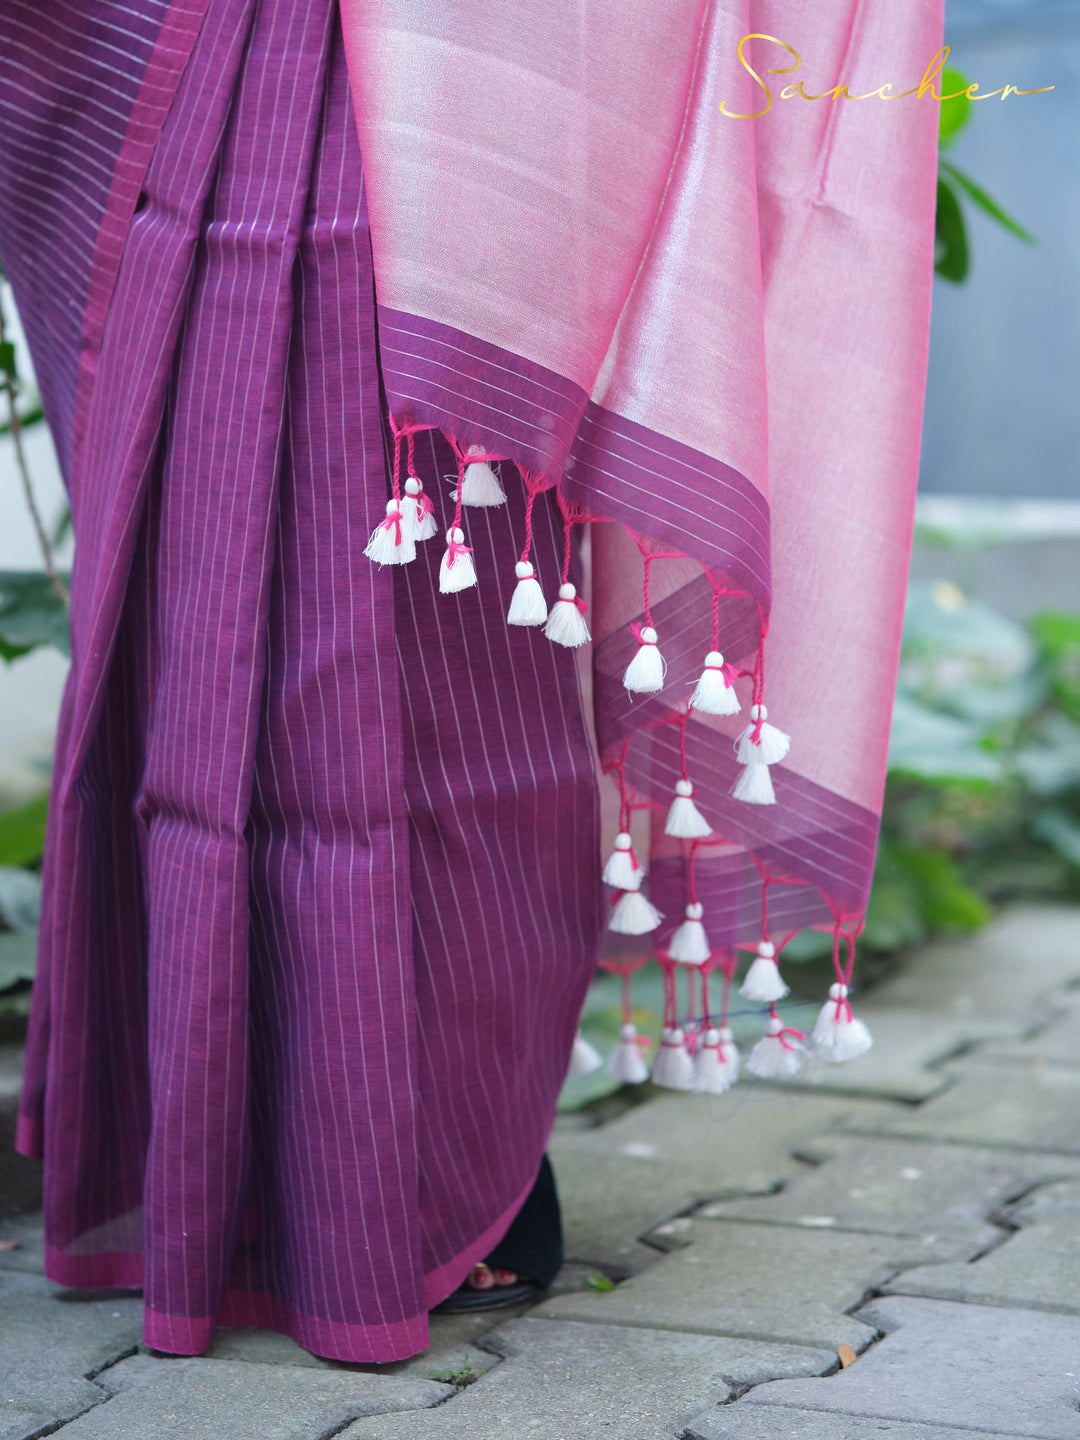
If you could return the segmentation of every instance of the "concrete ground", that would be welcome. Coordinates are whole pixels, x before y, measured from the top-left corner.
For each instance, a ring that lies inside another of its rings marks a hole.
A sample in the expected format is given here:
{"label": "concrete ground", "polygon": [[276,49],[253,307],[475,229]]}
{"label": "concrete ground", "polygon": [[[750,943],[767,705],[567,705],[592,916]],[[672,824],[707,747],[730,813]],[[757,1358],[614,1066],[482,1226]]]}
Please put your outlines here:
{"label": "concrete ground", "polygon": [[[971,1432],[1046,1440],[1080,1440],[1080,1044],[1080,910],[1017,907],[979,937],[927,946],[900,975],[857,1007],[878,1038],[867,1057],[784,1086],[747,1079],[723,1097],[699,1097],[660,1091],[612,1098],[593,1111],[562,1117],[551,1148],[564,1204],[570,1262],[548,1296],[528,1309],[478,1317],[433,1317],[431,1350],[400,1365],[360,1367],[323,1362],[271,1332],[220,1329],[206,1358],[161,1358],[140,1347],[141,1303],[133,1294],[63,1292],[42,1277],[40,1218],[23,1213],[36,1184],[31,1163],[0,1157],[0,1315],[0,1440],[275,1440],[837,1440],[957,1440]],[[17,1088],[16,1055],[0,1059],[0,1122]]]}

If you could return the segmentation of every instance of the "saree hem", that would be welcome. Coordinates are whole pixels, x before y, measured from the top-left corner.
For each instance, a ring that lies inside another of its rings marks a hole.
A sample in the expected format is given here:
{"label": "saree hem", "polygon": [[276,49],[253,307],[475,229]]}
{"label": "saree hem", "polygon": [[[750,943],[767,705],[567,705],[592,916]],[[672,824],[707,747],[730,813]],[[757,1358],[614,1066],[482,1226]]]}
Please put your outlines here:
{"label": "saree hem", "polygon": [[[517,1197],[469,1246],[423,1277],[424,1311],[401,1321],[363,1325],[319,1319],[300,1310],[284,1298],[257,1291],[227,1290],[215,1317],[187,1317],[145,1308],[144,1342],[152,1349],[169,1353],[198,1355],[208,1350],[215,1326],[263,1328],[287,1335],[311,1353],[324,1358],[355,1363],[380,1363],[406,1359],[428,1347],[428,1312],[462,1283],[474,1264],[498,1243],[525,1201],[533,1185],[532,1178]],[[48,1243],[45,1248],[45,1272],[48,1279],[70,1288],[120,1290],[141,1289],[144,1278],[144,1264],[141,1250],[72,1257]]]}

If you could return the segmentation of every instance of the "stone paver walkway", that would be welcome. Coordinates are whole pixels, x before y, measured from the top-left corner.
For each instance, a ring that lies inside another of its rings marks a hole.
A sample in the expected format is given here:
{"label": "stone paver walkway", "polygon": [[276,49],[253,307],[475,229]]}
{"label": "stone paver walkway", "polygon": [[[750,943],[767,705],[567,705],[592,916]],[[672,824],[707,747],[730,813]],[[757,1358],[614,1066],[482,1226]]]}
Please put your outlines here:
{"label": "stone paver walkway", "polygon": [[[345,1366],[323,1361],[270,1332],[220,1329],[206,1358],[157,1357],[140,1347],[141,1301],[129,1295],[66,1293],[43,1279],[39,1217],[11,1213],[31,1203],[34,1177],[26,1162],[0,1157],[0,1240],[14,1243],[0,1252],[0,1440],[332,1440],[882,1440],[956,1440],[973,1434],[1080,1440],[1080,1043],[1080,910],[1017,908],[979,937],[930,946],[860,1008],[879,1038],[871,1055],[784,1086],[750,1081],[717,1098],[655,1091],[642,1103],[563,1117],[550,1147],[563,1199],[570,1261],[552,1291],[532,1309],[469,1317],[433,1317],[431,1350],[394,1366]],[[0,1133],[9,1123],[15,1057],[0,1053]]]}

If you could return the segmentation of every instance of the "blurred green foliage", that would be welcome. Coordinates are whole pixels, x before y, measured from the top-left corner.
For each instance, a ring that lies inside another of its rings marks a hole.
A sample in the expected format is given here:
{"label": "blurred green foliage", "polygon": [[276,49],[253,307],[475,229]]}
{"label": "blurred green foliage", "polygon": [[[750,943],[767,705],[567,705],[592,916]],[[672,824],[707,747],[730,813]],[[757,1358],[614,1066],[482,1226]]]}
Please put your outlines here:
{"label": "blurred green foliage", "polygon": [[[953,162],[941,156],[939,160],[935,236],[935,270],[942,278],[957,284],[965,282],[970,270],[970,249],[962,196],[988,217],[1025,243],[1038,244],[1036,237],[1007,212],[982,186]],[[956,68],[946,66],[941,72],[940,92],[943,97],[940,106],[939,129],[939,151],[946,151],[973,117],[973,102],[965,93],[970,83]]]}

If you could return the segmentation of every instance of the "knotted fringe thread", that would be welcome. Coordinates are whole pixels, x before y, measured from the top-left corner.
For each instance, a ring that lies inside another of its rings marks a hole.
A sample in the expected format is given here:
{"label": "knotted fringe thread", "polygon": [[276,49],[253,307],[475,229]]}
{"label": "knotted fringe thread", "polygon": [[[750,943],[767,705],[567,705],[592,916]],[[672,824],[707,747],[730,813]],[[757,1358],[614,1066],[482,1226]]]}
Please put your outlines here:
{"label": "knotted fringe thread", "polygon": [[704,1032],[695,1067],[696,1088],[703,1093],[714,1094],[723,1093],[737,1081],[739,1072],[739,1055],[734,1043],[731,1029],[725,1025],[718,1028],[711,1027]]}
{"label": "knotted fringe thread", "polygon": [[838,1063],[857,1058],[872,1047],[873,1040],[865,1024],[854,1018],[847,998],[848,990],[846,985],[835,983],[830,987],[829,1000],[823,1005],[811,1036],[816,1052],[827,1062]]}
{"label": "knotted fringe thread", "polygon": [[690,1090],[695,1089],[695,1066],[687,1048],[685,1032],[678,1026],[663,1028],[658,1054],[653,1064],[652,1079],[654,1084],[667,1088]]}
{"label": "knotted fringe thread", "polygon": [[611,1077],[623,1083],[641,1084],[649,1078],[649,1071],[642,1054],[642,1046],[650,1043],[638,1036],[636,1028],[632,1022],[626,1022],[621,1026],[619,1043],[607,1062],[607,1071]]}
{"label": "knotted fringe thread", "polygon": [[786,1027],[773,1009],[766,1023],[765,1035],[753,1048],[748,1058],[746,1068],[752,1073],[762,1078],[788,1078],[800,1073],[807,1054],[801,1042],[805,1039],[804,1033],[791,1027]]}
{"label": "knotted fringe thread", "polygon": [[752,1001],[771,1004],[783,998],[790,992],[780,976],[775,947],[770,941],[758,942],[756,957],[752,963],[739,992],[745,998]]}
{"label": "knotted fringe thread", "polygon": [[[710,823],[697,807],[685,764],[685,724],[689,712],[725,717],[741,713],[735,682],[742,675],[753,675],[751,721],[734,742],[742,772],[731,791],[734,798],[753,805],[777,803],[769,768],[787,757],[791,738],[770,723],[763,699],[763,649],[752,672],[737,672],[718,649],[720,595],[732,594],[706,570],[713,587],[713,642],[682,717],[683,773],[666,817],[665,834],[692,844],[714,834]],[[571,524],[595,518],[559,499],[565,521],[566,545],[559,595],[549,609],[531,558],[533,501],[549,484],[519,466],[528,491],[525,544],[515,568],[515,585],[506,616],[509,625],[540,628],[554,642],[572,649],[590,641],[586,607],[569,578]],[[436,427],[400,425],[391,417],[395,445],[392,496],[364,551],[378,565],[411,563],[418,544],[438,534],[434,508],[414,468],[414,435]],[[688,1031],[677,1023],[666,1024],[654,1067],[655,1083],[719,1094],[737,1080],[740,1062],[729,1025],[713,1025],[707,1014]],[[454,512],[439,570],[439,591],[453,594],[477,585],[477,574],[461,521],[463,507],[491,507],[507,503],[496,465],[505,458],[474,443],[465,448],[448,436],[459,462]],[[805,1055],[802,1032],[784,1026],[772,1006],[790,992],[780,977],[772,942],[762,941],[740,991],[745,998],[771,1006],[764,1036],[753,1049],[745,1067],[753,1073],[772,1077],[797,1074]],[[617,893],[608,918],[609,929],[624,935],[643,935],[657,928],[664,916],[640,890],[646,872],[635,857],[629,832],[623,829],[604,868],[603,878]],[[841,970],[813,1030],[812,1046],[826,1061],[842,1061],[864,1053],[873,1043],[865,1026],[851,1015],[846,979]],[[623,684],[631,693],[656,694],[666,687],[667,671],[649,609],[649,571],[652,560],[684,557],[652,551],[640,537],[632,535],[644,558],[644,623],[630,626],[638,646],[624,673]],[[712,955],[701,904],[692,896],[667,948],[670,961],[706,972]],[[608,1072],[619,1081],[638,1084],[649,1076],[642,1050],[652,1043],[639,1037],[626,1009],[618,1045],[607,1063]],[[595,1049],[578,1033],[570,1061],[571,1074],[587,1074],[602,1063]],[[401,441],[408,442],[408,471],[403,487],[400,478]]]}

